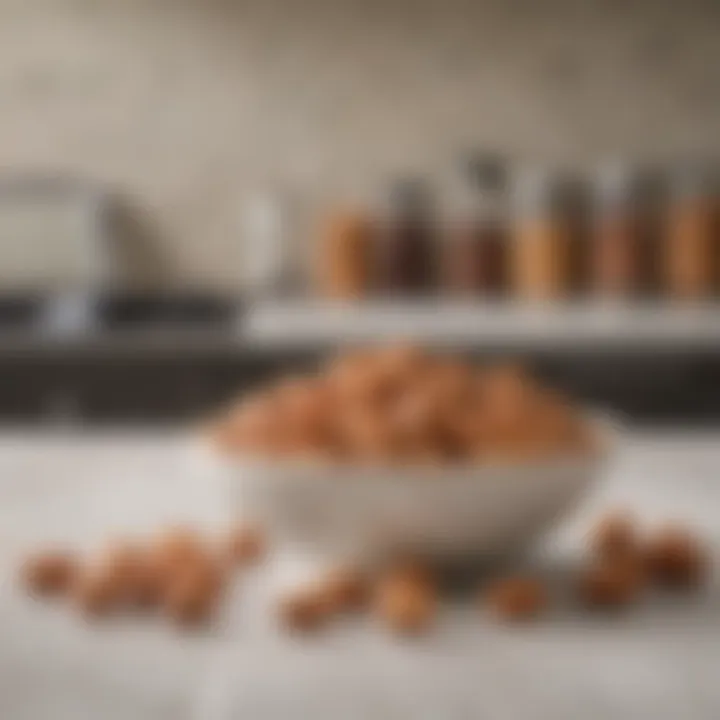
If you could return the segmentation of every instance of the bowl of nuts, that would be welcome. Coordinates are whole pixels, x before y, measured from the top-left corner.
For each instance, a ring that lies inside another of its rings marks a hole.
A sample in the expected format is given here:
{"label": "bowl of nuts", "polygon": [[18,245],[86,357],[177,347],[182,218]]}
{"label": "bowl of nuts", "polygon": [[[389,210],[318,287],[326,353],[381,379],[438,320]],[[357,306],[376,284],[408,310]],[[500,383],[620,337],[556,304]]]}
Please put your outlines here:
{"label": "bowl of nuts", "polygon": [[443,560],[490,559],[522,549],[576,502],[599,474],[610,453],[614,434],[612,423],[579,412],[557,392],[545,388],[517,366],[478,367],[448,356],[428,354],[410,346],[396,346],[352,353],[335,359],[317,375],[288,379],[266,390],[239,400],[213,425],[210,437],[225,470],[239,510],[261,522],[279,540],[354,562],[380,562],[397,553]]}

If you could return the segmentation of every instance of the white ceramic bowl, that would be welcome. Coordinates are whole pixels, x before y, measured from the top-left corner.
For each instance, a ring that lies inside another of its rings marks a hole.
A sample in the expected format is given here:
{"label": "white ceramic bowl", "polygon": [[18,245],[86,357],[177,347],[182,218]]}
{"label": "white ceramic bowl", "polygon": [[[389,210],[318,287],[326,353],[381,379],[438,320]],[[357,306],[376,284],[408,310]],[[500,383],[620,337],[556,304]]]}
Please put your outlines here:
{"label": "white ceramic bowl", "polygon": [[523,549],[563,514],[572,508],[598,476],[612,452],[616,433],[612,422],[593,419],[600,441],[599,450],[592,455],[564,457],[541,462],[480,465],[401,467],[353,467],[244,458],[234,458],[227,466],[233,501],[241,514],[262,522],[274,539],[328,558],[373,563],[400,551],[443,561],[491,559]]}

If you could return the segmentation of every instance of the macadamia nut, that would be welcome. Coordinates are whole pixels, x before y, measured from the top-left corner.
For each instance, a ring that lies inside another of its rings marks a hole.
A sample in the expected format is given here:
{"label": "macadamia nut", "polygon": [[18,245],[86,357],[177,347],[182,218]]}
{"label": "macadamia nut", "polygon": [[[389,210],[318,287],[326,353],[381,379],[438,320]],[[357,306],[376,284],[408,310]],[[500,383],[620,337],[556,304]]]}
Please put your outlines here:
{"label": "macadamia nut", "polygon": [[200,572],[185,572],[174,578],[169,585],[165,597],[165,611],[173,621],[182,626],[189,626],[201,624],[209,621],[215,610],[219,596],[219,589],[211,575]]}
{"label": "macadamia nut", "polygon": [[433,586],[422,579],[401,573],[402,574],[391,574],[381,579],[375,593],[375,610],[380,619],[393,631],[400,634],[419,634],[428,630],[433,623],[437,612],[437,594]]}
{"label": "macadamia nut", "polygon": [[484,600],[492,612],[497,618],[508,621],[523,621],[537,617],[546,607],[548,603],[547,591],[541,582],[533,578],[519,577],[514,577],[501,580],[492,584],[488,590],[483,593]]}
{"label": "macadamia nut", "polygon": [[626,607],[637,600],[645,584],[644,572],[641,564],[632,558],[611,558],[601,560],[592,564],[581,576],[579,584],[579,594],[582,602],[589,608],[604,609],[618,609]]}
{"label": "macadamia nut", "polygon": [[658,532],[648,540],[645,550],[646,566],[651,579],[660,585],[671,588],[687,588],[699,586],[704,579],[707,568],[707,561],[706,552],[701,542],[688,531],[678,527],[670,527]]}
{"label": "macadamia nut", "polygon": [[324,604],[333,612],[355,611],[364,607],[368,598],[368,580],[361,571],[348,567],[346,568],[336,568],[329,572],[320,585],[320,592]]}
{"label": "macadamia nut", "polygon": [[279,605],[279,616],[281,622],[286,629],[295,632],[307,632],[316,631],[328,621],[332,613],[332,608],[330,608],[320,588],[316,587],[311,587],[298,590],[282,598]]}
{"label": "macadamia nut", "polygon": [[590,536],[590,549],[595,555],[601,558],[623,557],[635,552],[638,544],[636,525],[631,516],[625,513],[614,513],[602,519],[593,529]]}
{"label": "macadamia nut", "polygon": [[73,589],[73,596],[77,605],[84,614],[89,617],[99,617],[104,616],[121,608],[127,599],[127,592],[122,580],[106,568],[101,566],[87,568],[81,572]]}
{"label": "macadamia nut", "polygon": [[23,581],[30,592],[40,596],[61,595],[69,589],[75,578],[77,571],[77,564],[73,556],[68,553],[51,550],[28,558],[22,569]]}
{"label": "macadamia nut", "polygon": [[265,538],[261,530],[257,527],[246,525],[240,525],[233,529],[230,535],[229,542],[229,553],[233,562],[240,565],[244,565],[257,562],[261,558],[265,551]]}

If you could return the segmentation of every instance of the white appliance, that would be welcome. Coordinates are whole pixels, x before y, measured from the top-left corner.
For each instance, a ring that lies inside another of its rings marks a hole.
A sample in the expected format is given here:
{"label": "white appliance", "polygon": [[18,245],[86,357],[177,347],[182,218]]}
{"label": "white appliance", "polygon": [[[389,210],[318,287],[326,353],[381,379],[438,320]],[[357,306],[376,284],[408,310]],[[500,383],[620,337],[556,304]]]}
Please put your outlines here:
{"label": "white appliance", "polygon": [[95,290],[107,284],[112,269],[105,241],[106,194],[89,183],[62,178],[14,177],[0,178],[0,293],[84,292]]}

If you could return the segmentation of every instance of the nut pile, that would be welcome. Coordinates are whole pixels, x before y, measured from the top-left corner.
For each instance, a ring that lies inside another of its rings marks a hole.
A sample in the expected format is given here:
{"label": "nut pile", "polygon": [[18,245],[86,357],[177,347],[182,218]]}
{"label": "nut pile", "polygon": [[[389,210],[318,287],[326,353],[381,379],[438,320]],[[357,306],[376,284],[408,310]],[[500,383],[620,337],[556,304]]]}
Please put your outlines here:
{"label": "nut pile", "polygon": [[24,584],[31,594],[41,597],[66,596],[85,616],[97,618],[120,612],[157,612],[165,615],[180,626],[195,626],[210,620],[216,612],[233,570],[260,559],[264,549],[263,538],[258,529],[243,526],[234,529],[219,547],[213,546],[192,530],[183,528],[171,529],[153,541],[146,543],[115,542],[95,557],[82,561],[69,553],[53,550],[32,556],[23,564],[22,577]]}
{"label": "nut pile", "polygon": [[362,462],[391,462],[410,463],[528,459],[590,451],[593,444],[589,429],[572,407],[558,394],[540,386],[516,366],[477,367],[454,358],[426,353],[410,346],[402,345],[351,353],[334,359],[317,375],[286,380],[238,402],[213,426],[212,436],[218,447],[228,452]]}
{"label": "nut pile", "polygon": [[690,590],[702,585],[708,570],[708,553],[701,540],[694,536],[688,529],[673,525],[660,528],[644,535],[631,516],[618,513],[607,517],[596,526],[589,539],[591,562],[579,581],[579,595],[588,607],[612,609],[624,607],[636,600],[651,586]]}
{"label": "nut pile", "polygon": [[[216,615],[232,570],[259,560],[264,552],[263,536],[254,528],[238,527],[219,548],[212,548],[191,530],[173,529],[146,547],[124,543],[111,546],[93,562],[81,563],[70,554],[54,551],[32,557],[23,566],[23,581],[32,594],[47,597],[67,595],[87,617],[100,617],[124,610],[163,613],[181,628],[202,625]],[[635,602],[653,585],[674,590],[695,590],[705,581],[709,568],[708,553],[702,542],[685,528],[669,525],[643,537],[631,516],[616,514],[599,521],[589,536],[587,561],[576,578],[575,595],[582,606],[591,610],[619,611]],[[420,562],[407,560],[393,564],[372,576],[350,567],[332,569],[313,583],[281,598],[276,611],[283,627],[294,633],[316,632],[337,616],[369,610],[387,630],[402,636],[423,634],[431,629],[438,613],[440,590],[435,574]],[[515,575],[499,579],[480,589],[480,606],[496,620],[507,623],[526,622],[538,619],[550,607],[550,591],[540,579],[531,576]]]}

